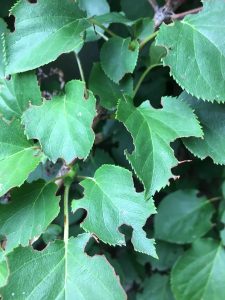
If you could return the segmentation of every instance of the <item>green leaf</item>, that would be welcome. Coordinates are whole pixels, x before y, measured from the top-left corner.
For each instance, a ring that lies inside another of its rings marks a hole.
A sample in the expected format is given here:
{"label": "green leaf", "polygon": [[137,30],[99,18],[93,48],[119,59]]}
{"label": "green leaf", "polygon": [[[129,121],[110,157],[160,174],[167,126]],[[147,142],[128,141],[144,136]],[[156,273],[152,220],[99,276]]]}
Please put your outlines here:
{"label": "green leaf", "polygon": [[111,165],[104,165],[96,171],[94,178],[86,178],[81,184],[84,188],[84,198],[78,201],[74,200],[72,206],[74,213],[77,209],[82,208],[86,210],[88,215],[81,226],[86,231],[93,233],[99,237],[102,241],[111,245],[125,245],[125,240],[124,235],[120,233],[118,229],[121,225],[125,224],[133,228],[132,240],[135,250],[157,257],[155,252],[154,241],[146,238],[146,234],[143,229],[147,219],[150,215],[155,213],[155,208],[152,199],[146,201],[144,197],[144,193],[137,193],[134,188],[131,172],[123,168]]}
{"label": "green leaf", "polygon": [[16,20],[15,25],[15,31],[6,35],[5,38],[6,64],[6,73],[9,74],[27,71],[48,63],[55,60],[60,54],[78,50],[83,45],[83,32],[89,25],[85,18],[84,13],[78,8],[78,4],[74,3],[74,1],[67,0],[63,1],[59,0],[54,0],[54,6],[51,1],[39,0],[33,4],[26,0],[21,0],[11,9],[11,14],[15,16]]}
{"label": "green leaf", "polygon": [[159,239],[180,244],[190,243],[206,234],[210,230],[212,226],[211,219],[214,211],[213,205],[204,197],[197,197],[197,191],[193,190],[180,190],[170,194],[163,199],[158,208],[158,213],[155,218],[155,237]]}
{"label": "green leaf", "polygon": [[112,80],[117,83],[122,79],[125,74],[133,72],[137,62],[139,51],[139,44],[136,40],[131,42],[131,38],[124,39],[119,37],[114,37],[109,39],[103,46],[100,53],[101,63],[102,68],[107,76]]}
{"label": "green leaf", "polygon": [[85,83],[77,80],[68,82],[65,88],[65,95],[55,97],[50,101],[45,101],[41,107],[32,106],[22,115],[22,121],[25,126],[25,132],[30,139],[38,139],[46,155],[54,162],[59,158],[63,158],[68,164],[77,157],[82,158],[87,158],[94,141],[94,133],[91,127],[96,113],[95,108],[96,101],[92,93],[90,91],[87,100],[84,95],[85,91]]}
{"label": "green leaf", "polygon": [[163,24],[157,36],[157,44],[164,46],[167,50],[167,55],[163,60],[164,65],[169,66],[171,72],[177,83],[189,93],[204,100],[215,101],[225,101],[225,46],[224,42],[225,28],[225,20],[224,16],[225,6],[225,2],[220,0],[203,1],[204,7],[200,13],[186,16],[184,20],[168,25]]}
{"label": "green leaf", "polygon": [[[105,0],[91,0],[93,1],[85,0],[79,0],[79,6],[82,10],[86,11],[88,17],[97,16],[109,13],[110,12],[110,8],[108,2]],[[100,28],[96,28],[93,26],[89,28],[87,28],[85,36],[85,41],[88,42],[98,40],[103,32],[105,31]],[[99,34],[96,33],[100,32],[99,33]]]}
{"label": "green leaf", "polygon": [[6,31],[6,24],[2,18],[0,18],[0,78],[3,78],[4,76],[5,70],[4,53],[4,44],[2,36],[3,36],[3,35]]}
{"label": "green leaf", "polygon": [[23,129],[18,120],[13,122],[9,125],[0,119],[0,196],[4,195],[8,190],[14,187],[22,185],[24,181],[28,178],[29,174],[35,169],[42,159],[42,155],[31,142],[27,141],[26,137],[24,136]]}
{"label": "green leaf", "polygon": [[158,256],[158,259],[148,256],[144,254],[139,254],[138,252],[137,258],[139,262],[143,265],[150,263],[151,267],[152,270],[165,271],[171,268],[182,253],[183,255],[183,249],[182,247],[178,245],[165,242],[158,240],[156,240],[156,252]]}
{"label": "green leaf", "polygon": [[27,109],[30,103],[34,105],[39,105],[42,103],[41,98],[41,94],[40,89],[38,85],[36,75],[32,72],[25,72],[27,73],[22,73],[11,76],[13,77],[9,80],[5,79],[0,79],[0,113],[4,118],[9,120],[15,117],[21,117],[22,113]]}
{"label": "green leaf", "polygon": [[3,287],[7,282],[8,277],[9,275],[9,271],[7,263],[5,257],[4,252],[0,247],[0,287]]}
{"label": "green leaf", "polygon": [[204,134],[204,139],[196,138],[192,138],[184,139],[183,141],[186,147],[196,156],[202,159],[206,158],[207,156],[211,157],[216,164],[225,164],[225,146],[224,142],[225,126],[225,108],[223,104],[213,103],[206,103],[184,92],[180,96],[179,98],[189,104],[195,112],[202,126]]}
{"label": "green leaf", "polygon": [[173,268],[171,281],[172,285],[172,290],[176,299],[188,300],[193,299],[216,300],[220,300],[224,298],[225,274],[225,251],[222,245],[217,242],[217,241],[209,239],[199,240],[194,243],[191,249],[184,254],[177,262]]}
{"label": "green leaf", "polygon": [[51,242],[55,241],[62,232],[62,227],[56,224],[50,224],[43,234],[42,233],[42,238],[45,243],[48,244],[50,242]]}
{"label": "green leaf", "polygon": [[105,258],[101,256],[96,256],[90,257],[84,251],[86,244],[90,238],[90,234],[83,234],[75,238],[71,238],[67,245],[62,241],[57,241],[46,248],[41,252],[35,251],[30,247],[24,248],[20,247],[14,250],[8,257],[8,263],[11,271],[7,286],[0,289],[0,293],[4,299],[16,299],[20,300],[31,299],[65,299],[88,300],[97,300],[102,299],[113,300],[117,299],[119,300],[126,299],[125,293],[121,287],[118,279],[115,275],[113,268],[109,265]]}
{"label": "green leaf", "polygon": [[174,300],[170,287],[169,276],[165,275],[155,274],[149,278],[145,279],[142,293],[138,293],[137,298],[137,300]]}
{"label": "green leaf", "polygon": [[158,46],[153,42],[150,47],[149,53],[150,59],[150,65],[153,66],[160,65],[163,57],[166,55],[166,51],[164,47]]}
{"label": "green leaf", "polygon": [[170,146],[171,142],[180,137],[196,136],[201,138],[202,134],[201,129],[195,116],[190,108],[184,103],[175,98],[167,97],[163,99],[163,109],[154,109],[147,100],[137,108],[130,103],[129,100],[121,100],[118,106],[117,119],[124,123],[127,129],[131,134],[133,138],[135,149],[132,154],[127,154],[127,158],[131,164],[135,172],[144,184],[147,196],[151,195],[158,191],[168,183],[168,179],[172,177],[171,168],[177,165],[178,162],[174,155],[173,151]]}
{"label": "green leaf", "polygon": [[7,204],[0,204],[0,235],[6,236],[7,240],[6,249],[8,252],[19,245],[25,246],[28,245],[30,240],[42,234],[49,224],[55,219],[59,212],[59,202],[60,198],[55,196],[58,187],[54,183],[47,184],[42,181],[38,181],[31,184],[25,184],[11,193],[11,201]]}
{"label": "green leaf", "polygon": [[80,9],[86,11],[88,17],[102,15],[110,12],[110,8],[108,2],[105,0],[92,0],[90,3],[90,0],[79,0],[79,5]]}
{"label": "green leaf", "polygon": [[89,87],[92,92],[100,98],[100,104],[107,109],[111,109],[115,108],[117,104],[119,99],[122,98],[122,93],[120,89],[120,86],[116,84],[107,77],[103,71],[100,64],[96,62],[93,66],[90,76],[89,81]]}
{"label": "green leaf", "polygon": [[127,18],[126,17],[123,13],[124,12],[111,12],[109,13],[104,14],[97,16],[92,19],[96,21],[99,23],[110,24],[114,23],[123,24],[129,26],[131,26],[135,22]]}

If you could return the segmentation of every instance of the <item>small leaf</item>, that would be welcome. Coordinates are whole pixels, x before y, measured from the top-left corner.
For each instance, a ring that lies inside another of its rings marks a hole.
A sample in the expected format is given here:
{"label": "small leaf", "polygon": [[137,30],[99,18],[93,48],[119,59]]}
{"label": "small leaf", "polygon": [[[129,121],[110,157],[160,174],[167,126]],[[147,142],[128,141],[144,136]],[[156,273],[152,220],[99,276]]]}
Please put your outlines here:
{"label": "small leaf", "polygon": [[65,299],[88,300],[97,300],[101,299],[114,300],[116,299],[121,300],[126,299],[125,293],[121,287],[118,279],[115,275],[113,268],[109,265],[105,258],[101,256],[96,256],[90,257],[84,251],[86,244],[90,238],[90,234],[83,234],[75,238],[71,238],[66,245],[63,241],[57,241],[46,248],[42,252],[35,251],[30,247],[22,248],[21,246],[8,255],[8,263],[11,270],[7,286],[0,289],[0,293],[4,299],[18,299],[22,300],[29,299]]}
{"label": "small leaf", "polygon": [[101,64],[102,68],[107,76],[112,80],[117,83],[122,79],[125,74],[133,72],[137,62],[139,50],[139,44],[137,41],[133,41],[129,38],[125,39],[118,37],[113,37],[103,45],[100,55],[101,59]]}
{"label": "small leaf", "polygon": [[77,4],[69,0],[54,0],[54,6],[51,1],[39,0],[33,4],[26,0],[19,0],[15,6],[11,9],[11,14],[15,16],[15,31],[6,35],[5,37],[6,63],[6,73],[11,74],[31,70],[55,60],[60,54],[78,50],[83,43],[83,32],[89,25],[85,18],[85,14],[79,9]]}
{"label": "small leaf", "polygon": [[89,94],[88,99],[85,99],[85,83],[77,80],[68,82],[65,88],[65,95],[55,97],[50,101],[45,101],[42,106],[37,107],[33,106],[28,109],[22,116],[22,121],[25,126],[25,132],[30,139],[37,139],[39,140],[45,154],[54,162],[59,158],[63,158],[68,164],[77,157],[82,158],[87,158],[94,141],[94,133],[91,127],[96,113],[95,108],[96,101],[92,93],[90,91]]}
{"label": "small leaf", "polygon": [[185,146],[196,156],[202,159],[206,158],[207,156],[211,157],[216,164],[225,164],[225,145],[224,141],[225,127],[225,108],[223,104],[213,103],[206,103],[184,92],[180,96],[179,98],[187,103],[191,106],[198,118],[202,126],[204,134],[204,138],[193,138],[183,139]]}
{"label": "small leaf", "polygon": [[220,300],[224,298],[225,274],[225,251],[222,245],[217,242],[217,241],[209,239],[203,239],[195,242],[190,250],[189,250],[178,260],[173,269],[171,281],[172,285],[172,290],[176,299],[188,300],[193,299],[216,300]]}
{"label": "small leaf", "polygon": [[42,234],[49,224],[55,219],[59,212],[59,197],[55,196],[58,187],[53,183],[47,184],[41,181],[30,184],[25,184],[20,188],[14,190],[11,194],[12,201],[8,204],[0,204],[0,234],[7,237],[6,250],[9,252],[20,244],[24,246],[28,245],[30,240]]}
{"label": "small leaf", "polygon": [[0,196],[4,195],[7,191],[13,187],[22,185],[24,181],[28,178],[29,174],[35,169],[40,162],[42,158],[42,154],[37,151],[32,143],[28,141],[24,135],[22,126],[20,125],[19,121],[15,121],[9,125],[0,119]]}
{"label": "small leaf", "polygon": [[215,101],[225,101],[225,46],[224,42],[225,28],[225,20],[224,16],[225,6],[225,2],[220,0],[203,1],[203,10],[197,14],[191,14],[185,17],[184,20],[168,25],[163,24],[160,28],[157,38],[157,45],[164,46],[167,50],[167,56],[163,59],[164,65],[170,66],[170,70],[177,83],[189,93],[204,100]]}
{"label": "small leaf", "polygon": [[120,86],[116,84],[107,77],[103,71],[100,64],[96,63],[93,67],[90,75],[89,82],[89,86],[91,91],[100,98],[100,104],[107,109],[111,109],[115,108],[117,104],[119,99],[122,98],[122,93],[120,89]]}
{"label": "small leaf", "polygon": [[102,15],[107,13],[110,12],[110,8],[108,3],[107,0],[92,0],[91,2],[88,0],[79,0],[79,5],[80,9],[81,9],[87,12],[87,16],[89,17],[98,15]]}
{"label": "small leaf", "polygon": [[42,103],[40,89],[38,85],[36,75],[32,72],[25,72],[27,73],[22,73],[11,76],[13,77],[9,80],[5,79],[0,80],[0,113],[4,118],[9,120],[15,117],[21,117],[22,113],[27,109],[30,103],[34,105],[39,105]]}
{"label": "small leaf", "polygon": [[168,179],[172,177],[171,168],[175,166],[178,163],[170,146],[171,142],[180,137],[196,136],[201,138],[202,134],[201,129],[195,116],[189,107],[184,103],[175,98],[167,97],[163,99],[163,109],[154,109],[147,100],[137,108],[127,101],[121,100],[118,106],[117,119],[124,123],[127,129],[131,134],[133,138],[135,149],[132,154],[127,154],[127,158],[138,176],[144,184],[147,196],[151,195],[158,191],[168,183]]}
{"label": "small leaf", "polygon": [[169,276],[165,275],[155,274],[149,278],[145,279],[142,293],[138,293],[137,298],[137,300],[174,300],[170,287]]}
{"label": "small leaf", "polygon": [[197,191],[193,190],[181,190],[170,194],[162,200],[158,208],[158,213],[155,218],[155,237],[162,240],[176,243],[181,244],[190,243],[206,234],[210,230],[212,226],[211,219],[214,212],[214,209],[210,201],[207,201],[205,197],[197,198]]}
{"label": "small leaf", "polygon": [[149,216],[155,213],[155,208],[152,199],[146,201],[144,197],[144,193],[137,193],[134,188],[131,172],[123,168],[111,165],[104,165],[96,171],[94,178],[85,179],[82,183],[85,195],[83,199],[78,201],[74,200],[72,206],[74,213],[77,209],[82,208],[86,210],[88,214],[87,217],[81,225],[84,230],[95,234],[104,242],[113,245],[125,245],[125,240],[124,235],[120,233],[118,229],[121,225],[125,224],[133,228],[132,240],[135,250],[157,257],[155,252],[154,241],[147,238],[143,228]]}

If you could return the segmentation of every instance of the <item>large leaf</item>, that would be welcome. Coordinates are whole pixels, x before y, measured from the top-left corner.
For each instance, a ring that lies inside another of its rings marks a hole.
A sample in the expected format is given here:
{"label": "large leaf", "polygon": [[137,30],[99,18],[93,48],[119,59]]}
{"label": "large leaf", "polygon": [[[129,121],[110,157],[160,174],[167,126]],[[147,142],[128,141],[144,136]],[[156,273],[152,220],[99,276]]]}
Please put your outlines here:
{"label": "large leaf", "polygon": [[173,98],[167,97],[163,99],[163,109],[154,109],[147,100],[138,107],[133,106],[128,99],[126,101],[122,100],[119,102],[117,116],[118,120],[123,122],[133,138],[135,149],[132,154],[127,154],[127,157],[136,173],[144,184],[147,195],[152,195],[156,191],[158,191],[167,184],[170,177],[172,177],[171,168],[175,166],[178,162],[174,155],[173,151],[170,146],[171,142],[180,137],[196,136],[201,138],[202,134],[201,129],[195,116],[190,108],[185,103]]}
{"label": "large leaf", "polygon": [[2,20],[4,19],[0,18],[0,78],[3,78],[4,76],[5,71],[4,54],[4,50],[3,39],[1,38],[2,36],[6,31],[6,23]]}
{"label": "large leaf", "polygon": [[25,72],[27,73],[22,73],[11,76],[13,77],[9,80],[5,79],[0,80],[0,113],[4,118],[9,119],[13,117],[20,117],[24,111],[28,108],[29,104],[39,105],[42,103],[41,98],[41,94],[40,89],[38,85],[36,75],[32,72]]}
{"label": "large leaf", "polygon": [[204,6],[203,11],[195,15],[189,15],[182,20],[169,25],[162,24],[157,39],[157,44],[166,47],[167,51],[167,55],[163,60],[164,65],[168,65],[175,80],[187,91],[197,97],[211,101],[225,101],[225,46],[224,42],[225,28],[225,20],[224,16],[225,6],[225,2],[220,0],[209,0],[204,2]]}
{"label": "large leaf", "polygon": [[6,73],[8,74],[21,72],[30,70],[53,61],[61,54],[80,49],[80,48],[83,43],[83,36],[82,32],[89,26],[84,14],[73,1],[67,0],[51,0],[53,1],[39,0],[33,4],[26,0],[21,0],[11,9],[11,14],[15,16],[16,20],[15,27],[15,31],[6,35],[5,37],[6,67]]}
{"label": "large leaf", "polygon": [[193,190],[181,190],[170,194],[163,199],[158,208],[158,213],[155,218],[155,237],[159,239],[180,244],[190,243],[206,234],[210,230],[212,226],[211,219],[214,212],[214,209],[210,201],[207,201],[205,197],[197,198],[197,191]]}
{"label": "large leaf", "polygon": [[66,245],[63,241],[57,241],[49,246],[41,252],[35,251],[30,247],[24,248],[20,247],[14,250],[8,257],[8,263],[11,270],[7,286],[0,289],[0,293],[4,299],[14,299],[23,300],[27,299],[40,300],[44,299],[93,300],[105,299],[110,300],[119,300],[126,299],[125,293],[122,289],[113,269],[103,257],[99,256],[90,257],[83,251],[90,237],[90,234],[83,234],[75,238],[71,238]]}
{"label": "large leaf", "polygon": [[88,99],[85,98],[85,86],[84,82],[72,80],[65,86],[65,95],[55,97],[50,101],[45,101],[41,107],[32,106],[23,114],[22,121],[25,126],[25,132],[30,139],[34,138],[39,140],[46,155],[54,162],[59,158],[63,158],[68,164],[77,157],[82,158],[87,157],[94,142],[94,133],[91,127],[95,114],[96,114],[95,107],[96,100],[91,92],[89,92]]}
{"label": "large leaf", "polygon": [[225,129],[225,107],[223,104],[213,103],[206,103],[184,92],[180,95],[180,99],[188,103],[194,110],[202,126],[204,134],[204,139],[196,138],[192,138],[184,139],[183,141],[185,145],[193,154],[202,159],[206,158],[208,156],[212,158],[215,163],[220,164],[225,164],[225,145],[224,141]]}
{"label": "large leaf", "polygon": [[170,284],[168,275],[153,274],[150,278],[145,279],[142,293],[138,293],[137,298],[137,300],[172,300],[174,299],[170,288]]}
{"label": "large leaf", "polygon": [[133,41],[129,38],[125,39],[118,37],[114,37],[109,39],[103,46],[100,53],[101,63],[102,68],[108,77],[112,80],[117,83],[121,80],[126,73],[131,73],[133,72],[137,62],[139,51],[139,44],[137,41]]}
{"label": "large leaf", "polygon": [[27,141],[24,135],[22,126],[20,125],[19,121],[15,121],[9,125],[0,119],[0,196],[4,195],[7,191],[13,187],[22,185],[29,175],[37,166],[41,162],[42,156],[36,148],[31,142]]}
{"label": "large leaf", "polygon": [[72,204],[73,211],[82,208],[86,210],[88,215],[81,226],[86,231],[91,232],[98,236],[103,242],[113,245],[125,245],[125,240],[124,235],[120,233],[118,229],[121,225],[125,224],[133,228],[132,240],[135,250],[157,257],[156,256],[154,245],[154,240],[146,239],[146,234],[143,229],[147,219],[150,215],[155,213],[155,208],[152,199],[146,201],[143,193],[137,193],[134,188],[131,172],[123,168],[111,165],[104,165],[95,172],[94,178],[85,179],[82,183],[85,195],[83,199],[78,201],[74,200]]}
{"label": "large leaf", "polygon": [[55,196],[58,187],[53,183],[47,184],[42,181],[38,181],[31,184],[24,184],[22,187],[15,190],[11,193],[11,201],[7,204],[0,204],[0,235],[6,236],[7,240],[7,251],[9,251],[21,244],[26,247],[31,239],[42,234],[47,227],[55,218],[59,212],[59,197]]}
{"label": "large leaf", "polygon": [[172,270],[172,289],[176,299],[189,300],[197,300],[201,299],[208,300],[220,300],[224,298],[225,274],[225,251],[222,245],[216,241],[208,239],[209,240],[200,240],[195,242],[190,250],[179,259]]}

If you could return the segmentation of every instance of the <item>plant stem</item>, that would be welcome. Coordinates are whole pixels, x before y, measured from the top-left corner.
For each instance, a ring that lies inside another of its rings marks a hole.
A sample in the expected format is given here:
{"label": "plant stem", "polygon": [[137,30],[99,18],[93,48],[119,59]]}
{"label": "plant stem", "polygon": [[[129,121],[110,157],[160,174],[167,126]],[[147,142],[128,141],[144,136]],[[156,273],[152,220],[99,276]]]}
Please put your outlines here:
{"label": "plant stem", "polygon": [[187,11],[182,13],[177,14],[173,14],[171,17],[172,20],[183,19],[186,15],[190,14],[194,14],[200,12],[202,9],[202,7],[200,7],[190,10]]}
{"label": "plant stem", "polygon": [[92,24],[97,26],[102,29],[106,32],[111,36],[114,37],[118,37],[118,35],[117,35],[109,29],[99,22],[94,19],[91,19],[90,21]]}
{"label": "plant stem", "polygon": [[110,40],[109,39],[107,36],[97,30],[94,31],[106,41]]}
{"label": "plant stem", "polygon": [[142,49],[147,43],[153,39],[154,39],[158,32],[159,31],[156,31],[154,32],[150,35],[144,40],[140,43],[140,49]]}
{"label": "plant stem", "polygon": [[75,52],[74,51],[76,59],[78,66],[80,74],[82,80],[85,84],[85,92],[84,90],[85,94],[85,98],[87,99],[88,98],[88,94],[86,84],[84,73],[80,59],[77,53]]}
{"label": "plant stem", "polygon": [[148,1],[152,7],[155,13],[157,11],[159,7],[156,1],[157,0],[148,0]]}
{"label": "plant stem", "polygon": [[65,184],[64,197],[64,241],[66,245],[68,244],[69,234],[69,213],[68,206],[69,198],[69,194],[70,184],[68,183]]}
{"label": "plant stem", "polygon": [[140,78],[137,84],[133,93],[133,97],[135,97],[139,89],[145,78],[152,69],[157,66],[160,66],[160,64],[156,64],[154,65],[150,65],[145,71]]}

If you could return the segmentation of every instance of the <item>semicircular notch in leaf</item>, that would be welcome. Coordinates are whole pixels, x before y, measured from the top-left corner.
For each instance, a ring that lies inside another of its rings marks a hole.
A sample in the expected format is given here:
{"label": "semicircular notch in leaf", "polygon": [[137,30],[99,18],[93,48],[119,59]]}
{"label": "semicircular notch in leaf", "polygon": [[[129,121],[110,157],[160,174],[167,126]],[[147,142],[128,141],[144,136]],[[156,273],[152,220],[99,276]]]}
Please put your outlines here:
{"label": "semicircular notch in leaf", "polygon": [[87,100],[84,95],[85,91],[85,83],[77,80],[68,82],[65,88],[65,95],[55,97],[50,101],[45,101],[42,106],[32,106],[22,115],[22,122],[25,126],[25,132],[30,139],[37,139],[39,140],[45,154],[54,162],[59,158],[63,158],[68,164],[77,157],[82,158],[87,158],[94,141],[94,133],[92,129],[92,125],[96,112],[95,107],[96,99],[90,91]]}
{"label": "semicircular notch in leaf", "polygon": [[189,106],[175,98],[169,97],[165,97],[162,102],[163,108],[161,109],[154,109],[147,100],[138,107],[133,106],[128,99],[120,101],[118,106],[117,117],[119,121],[123,122],[127,129],[132,135],[135,148],[134,152],[130,154],[127,153],[127,157],[139,179],[143,182],[145,187],[147,196],[152,195],[166,185],[172,176],[171,168],[177,165],[178,162],[174,155],[172,148],[170,147],[170,143],[176,139],[182,137],[194,136],[201,137],[202,135],[202,131],[196,118]]}
{"label": "semicircular notch in leaf", "polygon": [[225,6],[225,2],[220,0],[209,0],[203,2],[203,9],[200,13],[186,16],[183,21],[178,21],[172,24],[168,25],[163,24],[157,36],[157,44],[166,47],[167,51],[167,56],[163,58],[163,64],[169,66],[173,76],[180,86],[184,88],[189,93],[204,100],[215,101],[225,101],[225,46],[224,42],[225,28],[225,20],[224,16]]}
{"label": "semicircular notch in leaf", "polygon": [[172,290],[176,299],[188,300],[193,299],[216,300],[220,300],[224,298],[225,274],[225,251],[223,245],[214,240],[208,239],[203,239],[195,242],[190,250],[189,250],[181,257],[180,257],[172,270],[171,282],[172,286]]}
{"label": "semicircular notch in leaf", "polygon": [[9,125],[0,119],[0,196],[4,195],[8,190],[12,188],[17,186],[21,186],[28,177],[31,172],[36,168],[41,161],[42,155],[39,150],[35,149],[34,144],[28,141],[24,135],[23,129],[19,121],[17,120],[14,121]]}
{"label": "semicircular notch in leaf", "polygon": [[0,294],[5,299],[18,299],[22,300],[29,299],[60,299],[93,300],[105,299],[110,300],[125,300],[126,296],[113,269],[104,257],[98,255],[91,257],[84,252],[86,244],[90,238],[90,234],[83,234],[75,238],[71,238],[66,245],[63,241],[57,241],[51,244],[42,251],[35,251],[30,247],[22,248],[21,246],[8,255],[8,263],[11,270],[7,285],[0,290]]}
{"label": "semicircular notch in leaf", "polygon": [[85,18],[85,14],[79,8],[75,1],[65,0],[64,1],[58,0],[49,1],[43,0],[39,0],[35,3],[31,4],[26,0],[19,0],[14,6],[11,11],[11,14],[15,16],[15,32],[4,35],[6,68],[6,73],[11,74],[31,70],[55,60],[60,54],[77,50],[83,45],[83,33],[86,28],[90,26]]}
{"label": "semicircular notch in leaf", "polygon": [[179,99],[186,102],[193,109],[199,120],[201,124],[204,134],[204,138],[187,138],[183,139],[185,146],[196,156],[203,159],[209,156],[213,159],[214,163],[219,164],[225,164],[225,145],[224,141],[225,131],[225,108],[223,104],[213,103],[207,103],[197,99],[190,95],[184,92],[179,96]]}
{"label": "semicircular notch in leaf", "polygon": [[47,184],[42,181],[38,181],[31,184],[25,184],[11,193],[11,201],[7,204],[0,204],[0,235],[5,236],[7,240],[6,247],[6,251],[10,251],[19,245],[25,246],[28,245],[30,240],[42,234],[49,224],[55,219],[59,212],[59,197],[55,196],[58,187],[53,183]]}
{"label": "semicircular notch in leaf", "polygon": [[4,79],[0,79],[0,115],[2,115],[4,119],[11,120],[13,117],[20,118],[23,112],[28,108],[29,104],[38,105],[42,104],[40,89],[38,85],[37,79],[33,71],[12,75],[11,80]]}
{"label": "semicircular notch in leaf", "polygon": [[155,224],[155,237],[158,239],[174,243],[181,244],[190,243],[206,234],[212,227],[211,219],[214,212],[213,205],[203,197],[197,197],[197,191],[193,190],[181,190],[170,194],[163,199],[158,208],[158,213],[155,217],[154,226]]}
{"label": "semicircular notch in leaf", "polygon": [[124,235],[120,233],[118,229],[121,225],[125,224],[133,228],[132,241],[135,250],[157,257],[154,245],[154,240],[146,238],[146,234],[143,229],[148,217],[156,212],[152,199],[146,201],[143,193],[137,193],[134,188],[132,176],[131,172],[121,167],[110,165],[104,165],[95,172],[94,178],[85,179],[81,184],[84,188],[84,198],[80,200],[74,200],[72,204],[73,211],[82,208],[86,210],[88,215],[81,226],[86,231],[93,233],[101,239],[102,241],[111,245],[125,245],[125,240]]}
{"label": "semicircular notch in leaf", "polygon": [[100,56],[101,60],[101,65],[103,70],[108,77],[112,80],[117,83],[122,79],[125,74],[133,72],[137,62],[139,51],[139,44],[137,41],[133,41],[129,38],[125,39],[118,37],[114,37],[105,42],[101,50]]}

